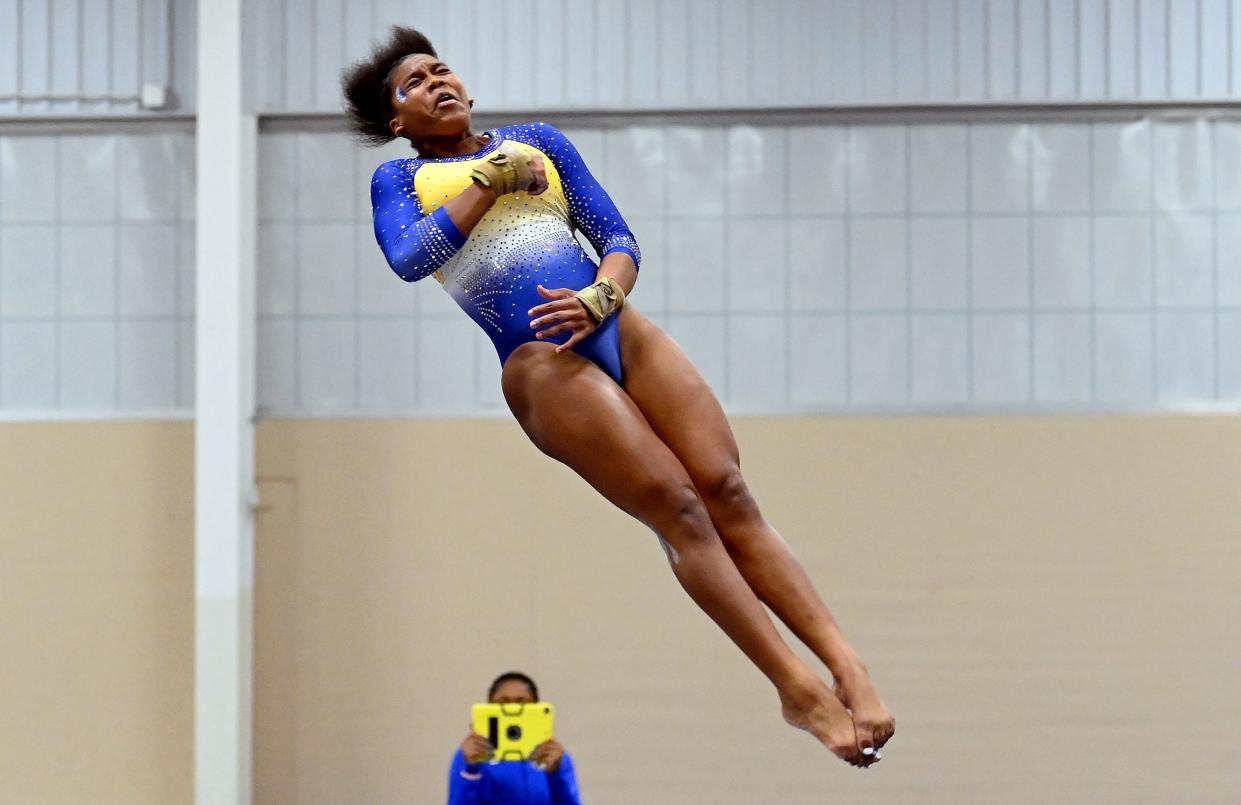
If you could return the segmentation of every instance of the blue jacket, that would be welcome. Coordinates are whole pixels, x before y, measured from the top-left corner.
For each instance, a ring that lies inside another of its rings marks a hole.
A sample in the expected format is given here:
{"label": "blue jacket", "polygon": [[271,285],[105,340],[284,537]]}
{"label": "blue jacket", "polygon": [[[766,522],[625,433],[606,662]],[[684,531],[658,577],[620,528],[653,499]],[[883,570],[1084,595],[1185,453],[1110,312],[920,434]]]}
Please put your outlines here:
{"label": "blue jacket", "polygon": [[581,805],[572,759],[567,752],[563,755],[558,771],[554,773],[542,772],[529,762],[505,762],[478,764],[467,764],[462,753],[459,749],[453,759],[450,771],[448,805]]}

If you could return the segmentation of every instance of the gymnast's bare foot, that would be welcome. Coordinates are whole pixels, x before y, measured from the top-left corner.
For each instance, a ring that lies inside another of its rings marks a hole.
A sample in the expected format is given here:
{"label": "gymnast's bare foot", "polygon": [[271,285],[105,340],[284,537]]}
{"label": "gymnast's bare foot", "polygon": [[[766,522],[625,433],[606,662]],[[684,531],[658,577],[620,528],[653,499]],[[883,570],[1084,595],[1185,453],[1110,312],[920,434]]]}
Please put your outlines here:
{"label": "gymnast's bare foot", "polygon": [[877,756],[863,755],[860,750],[851,716],[844,706],[824,683],[816,677],[808,678],[780,692],[783,716],[787,723],[812,735],[839,757],[854,766],[866,767],[877,761]]}
{"label": "gymnast's bare foot", "polygon": [[865,753],[868,748],[877,753],[892,736],[895,730],[895,720],[881,700],[869,677],[866,667],[860,661],[836,676],[835,693],[839,700],[851,713],[859,751]]}

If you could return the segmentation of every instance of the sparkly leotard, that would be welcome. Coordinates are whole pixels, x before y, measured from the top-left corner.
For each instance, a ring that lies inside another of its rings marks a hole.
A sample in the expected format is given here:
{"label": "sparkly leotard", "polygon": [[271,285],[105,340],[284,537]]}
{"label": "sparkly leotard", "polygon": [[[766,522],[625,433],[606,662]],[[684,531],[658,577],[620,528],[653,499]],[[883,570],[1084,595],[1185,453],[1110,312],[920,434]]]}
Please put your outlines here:
{"label": "sparkly leotard", "polygon": [[[528,310],[547,301],[537,294],[536,287],[581,289],[596,281],[597,268],[573,235],[580,228],[601,258],[618,250],[641,262],[637,243],[614,203],[587,169],[575,147],[557,128],[543,122],[489,130],[490,142],[475,154],[441,159],[398,159],[384,163],[375,172],[371,188],[375,236],[393,270],[409,283],[433,274],[457,303],[493,340],[502,365],[516,347],[536,339]],[[443,205],[469,187],[471,170],[506,139],[542,156],[549,187],[536,197],[523,192],[501,196],[466,238],[453,223]],[[597,364],[618,382],[622,381],[617,317],[612,316],[573,349]],[[570,335],[565,333],[545,340],[562,344]]]}

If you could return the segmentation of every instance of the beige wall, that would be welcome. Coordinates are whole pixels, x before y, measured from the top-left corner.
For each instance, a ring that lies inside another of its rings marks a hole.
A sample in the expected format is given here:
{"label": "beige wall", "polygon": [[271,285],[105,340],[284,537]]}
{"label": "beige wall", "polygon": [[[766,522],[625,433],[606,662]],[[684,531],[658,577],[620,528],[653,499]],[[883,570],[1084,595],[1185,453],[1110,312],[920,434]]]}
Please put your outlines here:
{"label": "beige wall", "polygon": [[1241,558],[1241,418],[1022,418],[742,419],[736,423],[748,476],[771,518],[793,544],[868,661],[899,721],[899,733],[879,770],[853,772],[782,723],[767,684],[679,590],[652,535],[598,498],[583,482],[535,452],[512,422],[272,422],[261,427],[260,465],[268,509],[259,526],[259,800],[267,803],[442,802],[448,758],[465,731],[468,708],[496,672],[513,667],[529,670],[560,709],[561,738],[577,758],[583,790],[590,803],[962,803],[1241,802],[1241,695],[1238,691]]}
{"label": "beige wall", "polygon": [[[899,720],[899,733],[878,770],[851,771],[781,722],[767,684],[678,589],[653,538],[531,447],[512,422],[268,422],[259,431],[263,501],[258,534],[257,802],[263,803],[441,803],[448,758],[465,731],[468,708],[495,672],[516,666],[533,674],[560,709],[560,735],[577,759],[589,803],[1094,803],[1241,802],[1241,640],[1240,418],[1015,418],[745,419],[736,422],[748,476],[768,514],[798,551],[870,665]],[[192,434],[188,423],[0,425],[0,803],[188,803],[192,784]]]}
{"label": "beige wall", "polygon": [[0,425],[0,803],[16,805],[149,804],[187,803],[192,798],[193,692],[193,435],[191,423],[13,423]]}

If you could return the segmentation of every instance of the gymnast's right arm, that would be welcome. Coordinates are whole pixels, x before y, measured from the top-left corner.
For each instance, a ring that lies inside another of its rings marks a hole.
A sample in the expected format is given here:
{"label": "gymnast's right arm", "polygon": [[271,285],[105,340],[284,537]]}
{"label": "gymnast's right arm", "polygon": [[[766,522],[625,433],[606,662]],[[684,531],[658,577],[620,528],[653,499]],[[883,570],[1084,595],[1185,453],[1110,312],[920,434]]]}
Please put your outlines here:
{"label": "gymnast's right arm", "polygon": [[372,179],[371,194],[375,236],[390,266],[404,281],[414,282],[435,272],[462,247],[470,233],[494,203],[497,197],[494,189],[475,183],[429,215],[424,215],[414,187],[413,176],[402,159],[379,165]]}

